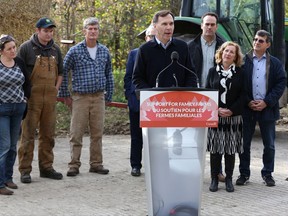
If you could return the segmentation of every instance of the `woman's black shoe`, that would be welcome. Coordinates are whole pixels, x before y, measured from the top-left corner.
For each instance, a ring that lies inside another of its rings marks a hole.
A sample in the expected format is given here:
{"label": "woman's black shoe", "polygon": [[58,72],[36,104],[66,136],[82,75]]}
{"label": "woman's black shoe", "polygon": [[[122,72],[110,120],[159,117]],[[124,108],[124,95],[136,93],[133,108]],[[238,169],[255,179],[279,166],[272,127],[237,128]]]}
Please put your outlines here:
{"label": "woman's black shoe", "polygon": [[212,178],[211,183],[209,189],[211,192],[216,192],[218,189],[218,179],[216,178]]}
{"label": "woman's black shoe", "polygon": [[234,192],[234,187],[232,182],[232,178],[228,178],[228,180],[226,177],[225,181],[226,187],[226,191],[229,192]]}

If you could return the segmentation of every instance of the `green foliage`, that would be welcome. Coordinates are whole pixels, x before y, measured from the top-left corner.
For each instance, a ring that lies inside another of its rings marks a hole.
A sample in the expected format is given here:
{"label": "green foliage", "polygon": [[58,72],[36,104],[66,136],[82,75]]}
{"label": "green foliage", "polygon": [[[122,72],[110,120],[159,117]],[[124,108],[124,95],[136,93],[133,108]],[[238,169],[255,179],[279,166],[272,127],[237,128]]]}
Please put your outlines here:
{"label": "green foliage", "polygon": [[[138,34],[147,28],[150,24],[153,16],[156,11],[164,9],[171,9],[176,16],[179,13],[181,0],[172,0],[168,1],[160,0],[111,0],[78,0],[74,1],[70,0],[65,1],[61,0],[54,0],[51,9],[57,23],[57,28],[58,34],[62,36],[62,39],[71,39],[76,41],[76,43],[83,40],[82,27],[82,22],[86,17],[94,16],[98,18],[100,22],[100,29],[99,42],[107,46],[111,52],[113,67],[120,70],[125,69],[125,67],[127,56],[130,50],[139,46],[143,41],[137,38]],[[62,48],[65,49],[63,53],[67,53],[67,46]]]}
{"label": "green foliage", "polygon": [[114,81],[114,88],[113,101],[122,102],[126,102],[125,96],[124,94],[124,90],[123,85],[124,87],[124,81],[125,71],[123,70],[115,70],[113,71]]}
{"label": "green foliage", "polygon": [[56,107],[57,112],[56,123],[56,135],[63,134],[68,134],[70,126],[70,123],[71,113],[69,109],[65,104],[61,102],[57,102]]}

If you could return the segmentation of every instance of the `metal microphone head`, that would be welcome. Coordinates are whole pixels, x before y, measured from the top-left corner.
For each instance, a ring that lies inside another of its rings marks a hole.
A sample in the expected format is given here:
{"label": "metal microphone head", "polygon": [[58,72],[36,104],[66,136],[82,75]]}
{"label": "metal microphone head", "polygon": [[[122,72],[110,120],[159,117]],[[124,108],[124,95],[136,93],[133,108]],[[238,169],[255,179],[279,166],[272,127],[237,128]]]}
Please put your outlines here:
{"label": "metal microphone head", "polygon": [[177,51],[173,51],[171,54],[171,60],[174,61],[178,61],[179,57],[179,55]]}

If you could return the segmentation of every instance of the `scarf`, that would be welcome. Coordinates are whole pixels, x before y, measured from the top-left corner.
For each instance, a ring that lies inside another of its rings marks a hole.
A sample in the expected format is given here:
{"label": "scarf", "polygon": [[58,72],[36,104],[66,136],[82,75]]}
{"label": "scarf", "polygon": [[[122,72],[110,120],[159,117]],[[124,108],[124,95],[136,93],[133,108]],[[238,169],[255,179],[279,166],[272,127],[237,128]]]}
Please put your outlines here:
{"label": "scarf", "polygon": [[233,75],[235,72],[235,67],[236,67],[234,63],[230,65],[228,70],[224,70],[224,69],[223,65],[221,65],[217,64],[216,69],[220,78],[220,85],[223,89],[224,90],[220,96],[220,99],[223,104],[226,104],[226,97],[228,89],[229,88],[230,90],[231,86],[231,79]]}

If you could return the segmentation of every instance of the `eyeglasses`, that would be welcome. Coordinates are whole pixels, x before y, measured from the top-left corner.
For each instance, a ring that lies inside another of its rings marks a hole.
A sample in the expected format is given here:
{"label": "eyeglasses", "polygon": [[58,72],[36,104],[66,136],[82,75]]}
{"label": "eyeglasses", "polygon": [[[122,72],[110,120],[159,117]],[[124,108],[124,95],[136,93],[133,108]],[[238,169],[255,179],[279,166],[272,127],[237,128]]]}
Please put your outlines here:
{"label": "eyeglasses", "polygon": [[255,38],[252,40],[255,42],[260,42],[258,43],[263,44],[265,41],[266,40]]}

